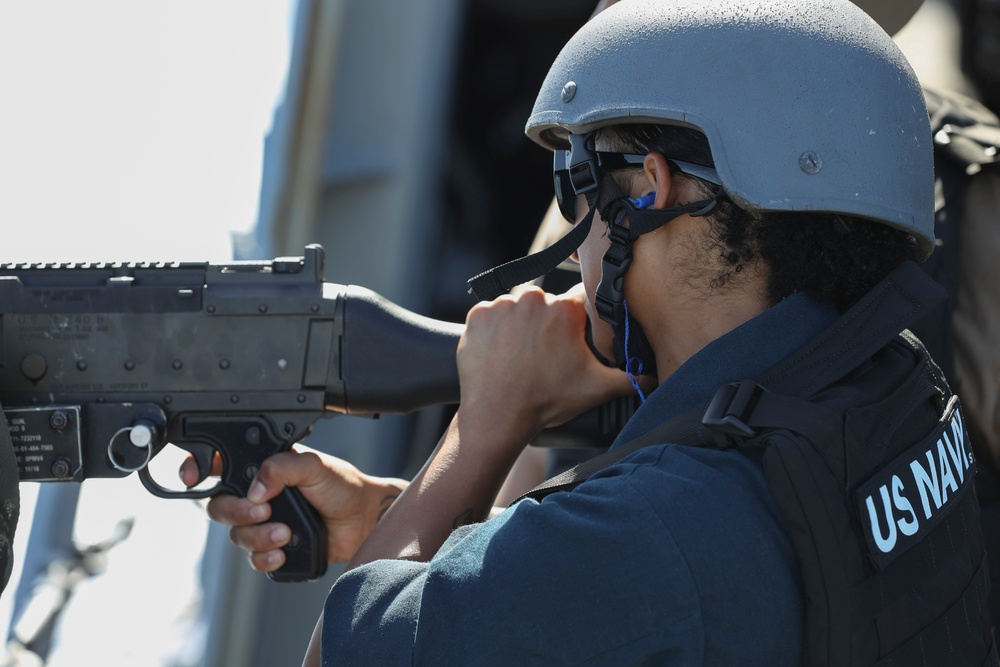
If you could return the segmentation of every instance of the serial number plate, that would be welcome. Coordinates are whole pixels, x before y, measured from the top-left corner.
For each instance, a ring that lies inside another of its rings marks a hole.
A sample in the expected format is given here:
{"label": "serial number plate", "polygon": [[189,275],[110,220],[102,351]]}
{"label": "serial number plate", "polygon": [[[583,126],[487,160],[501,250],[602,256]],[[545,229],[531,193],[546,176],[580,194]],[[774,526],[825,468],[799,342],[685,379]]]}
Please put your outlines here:
{"label": "serial number plate", "polygon": [[82,461],[79,406],[51,407],[4,408],[15,453],[21,481],[82,481]]}

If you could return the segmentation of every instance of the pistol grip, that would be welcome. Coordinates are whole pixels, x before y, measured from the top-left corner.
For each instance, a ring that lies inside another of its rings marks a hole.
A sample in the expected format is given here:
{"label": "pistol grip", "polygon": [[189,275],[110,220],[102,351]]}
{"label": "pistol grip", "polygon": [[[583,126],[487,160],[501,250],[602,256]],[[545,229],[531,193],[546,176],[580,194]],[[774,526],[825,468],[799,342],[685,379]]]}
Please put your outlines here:
{"label": "pistol grip", "polygon": [[286,558],[285,563],[278,571],[268,573],[268,577],[277,582],[293,582],[315,580],[325,574],[327,568],[326,549],[327,533],[325,524],[312,506],[306,501],[298,490],[290,487],[285,489],[279,496],[270,501],[272,511],[270,521],[283,523],[289,526],[292,534],[291,540],[283,549]]}
{"label": "pistol grip", "polygon": [[[216,488],[199,492],[200,496],[224,491],[245,498],[252,480],[267,457],[290,448],[291,442],[280,434],[270,419],[262,415],[191,415],[184,419],[183,443],[198,458],[205,459],[205,444],[221,455],[223,467],[220,483]],[[271,521],[287,524],[292,532],[292,540],[283,549],[287,560],[279,570],[268,575],[272,580],[284,582],[313,580],[321,577],[327,570],[326,546],[327,542],[326,527],[320,516],[296,488],[286,488],[280,495],[271,500]],[[176,497],[195,497],[190,494],[172,494]]]}

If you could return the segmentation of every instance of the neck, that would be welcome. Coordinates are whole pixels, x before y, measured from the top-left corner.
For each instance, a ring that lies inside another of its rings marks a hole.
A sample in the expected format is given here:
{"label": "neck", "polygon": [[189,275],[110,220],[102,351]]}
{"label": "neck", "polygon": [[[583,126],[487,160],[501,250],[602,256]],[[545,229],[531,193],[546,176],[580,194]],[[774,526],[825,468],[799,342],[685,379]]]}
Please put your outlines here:
{"label": "neck", "polygon": [[634,260],[625,281],[626,298],[656,357],[658,378],[661,382],[706,345],[762,313],[769,305],[766,295],[767,266],[759,261],[748,265],[738,273],[732,272],[724,285],[712,284],[723,268],[707,232],[707,223],[704,218],[694,218],[684,215],[662,228],[642,236],[633,246]]}
{"label": "neck", "polygon": [[730,332],[763,312],[767,307],[766,301],[753,291],[735,290],[728,293],[711,297],[689,298],[675,298],[673,306],[665,313],[660,322],[641,323],[656,356],[658,379],[662,382],[691,357],[711,342]]}

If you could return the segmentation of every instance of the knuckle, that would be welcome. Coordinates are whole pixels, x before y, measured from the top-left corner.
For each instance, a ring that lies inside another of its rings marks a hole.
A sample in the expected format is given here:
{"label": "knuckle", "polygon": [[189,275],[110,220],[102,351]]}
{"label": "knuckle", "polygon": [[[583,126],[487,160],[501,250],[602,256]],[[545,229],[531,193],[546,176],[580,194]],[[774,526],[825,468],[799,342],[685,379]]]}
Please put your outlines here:
{"label": "knuckle", "polygon": [[531,284],[518,293],[517,300],[532,303],[546,300],[546,293],[540,288]]}
{"label": "knuckle", "polygon": [[250,553],[248,556],[248,561],[251,567],[256,571],[261,571],[265,572],[268,570],[263,567],[267,563],[261,558],[259,554]]}
{"label": "knuckle", "polygon": [[232,527],[229,532],[229,539],[232,544],[242,549],[247,549],[243,537],[243,529],[236,527]]}
{"label": "knuckle", "polygon": [[296,460],[304,464],[308,467],[312,467],[321,463],[321,457],[314,451],[295,452]]}
{"label": "knuckle", "polygon": [[214,521],[226,524],[231,524],[232,522],[230,515],[230,507],[232,496],[220,495],[211,498],[206,507],[207,515]]}
{"label": "knuckle", "polygon": [[477,325],[483,321],[495,308],[495,302],[480,302],[471,307],[466,316],[466,325],[472,327]]}
{"label": "knuckle", "polygon": [[249,552],[255,552],[260,551],[268,546],[266,543],[262,543],[260,527],[235,527],[231,528],[229,533],[230,541],[236,546]]}
{"label": "knuckle", "polygon": [[275,471],[278,465],[274,459],[274,457],[269,457],[262,462],[255,477],[261,481],[266,481],[275,474]]}
{"label": "knuckle", "polygon": [[284,555],[280,550],[254,553],[250,555],[250,564],[255,570],[265,572],[270,572],[279,568],[284,563]]}

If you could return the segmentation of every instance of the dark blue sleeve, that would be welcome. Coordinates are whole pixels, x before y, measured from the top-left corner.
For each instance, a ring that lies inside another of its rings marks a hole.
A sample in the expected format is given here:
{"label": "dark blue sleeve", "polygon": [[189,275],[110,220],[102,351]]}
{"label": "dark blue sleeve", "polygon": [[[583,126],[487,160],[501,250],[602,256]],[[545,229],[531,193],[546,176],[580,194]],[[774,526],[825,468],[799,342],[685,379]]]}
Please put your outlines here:
{"label": "dark blue sleeve", "polygon": [[698,593],[680,549],[644,497],[623,479],[614,476],[586,483],[572,493],[557,494],[540,503],[525,500],[493,520],[456,532],[429,563],[382,560],[348,572],[336,582],[326,602],[323,638],[324,665],[376,664],[383,665],[418,664],[633,664],[650,660],[675,664],[700,664],[704,643]]}

